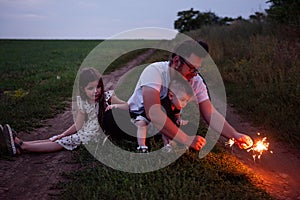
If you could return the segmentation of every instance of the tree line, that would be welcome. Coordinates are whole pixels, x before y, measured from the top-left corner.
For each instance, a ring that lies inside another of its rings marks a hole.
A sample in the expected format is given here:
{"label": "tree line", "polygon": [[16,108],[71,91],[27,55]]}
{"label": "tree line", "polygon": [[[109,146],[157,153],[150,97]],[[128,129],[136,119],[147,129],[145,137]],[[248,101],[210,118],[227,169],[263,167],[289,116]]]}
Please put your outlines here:
{"label": "tree line", "polygon": [[209,11],[210,12],[202,12],[192,9],[184,11],[180,11],[177,13],[178,19],[174,23],[174,28],[181,32],[186,32],[199,29],[204,26],[209,25],[229,25],[235,21],[244,21],[257,22],[261,23],[266,22],[280,24],[284,24],[289,26],[293,26],[299,29],[300,25],[300,0],[269,0],[265,3],[270,3],[270,7],[263,12],[255,12],[254,14],[250,15],[248,20],[242,18],[241,16],[236,18],[226,17],[223,18],[218,16],[214,13]]}

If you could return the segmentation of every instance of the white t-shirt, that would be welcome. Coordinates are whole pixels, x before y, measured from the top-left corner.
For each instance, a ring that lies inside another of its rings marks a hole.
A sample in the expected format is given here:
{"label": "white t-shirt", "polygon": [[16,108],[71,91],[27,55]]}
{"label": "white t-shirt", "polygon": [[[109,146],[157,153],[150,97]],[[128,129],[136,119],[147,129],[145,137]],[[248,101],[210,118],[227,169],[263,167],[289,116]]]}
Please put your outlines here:
{"label": "white t-shirt", "polygon": [[[128,101],[130,111],[137,114],[141,114],[144,110],[143,100],[142,93],[142,87],[147,86],[152,88],[160,92],[160,99],[166,97],[168,90],[168,86],[170,82],[170,69],[168,60],[163,62],[158,62],[151,64],[145,68],[141,75],[138,81],[134,92]],[[198,75],[193,77],[189,82],[193,90],[198,103],[200,103],[210,98],[209,97],[207,92],[207,88],[202,78]]]}

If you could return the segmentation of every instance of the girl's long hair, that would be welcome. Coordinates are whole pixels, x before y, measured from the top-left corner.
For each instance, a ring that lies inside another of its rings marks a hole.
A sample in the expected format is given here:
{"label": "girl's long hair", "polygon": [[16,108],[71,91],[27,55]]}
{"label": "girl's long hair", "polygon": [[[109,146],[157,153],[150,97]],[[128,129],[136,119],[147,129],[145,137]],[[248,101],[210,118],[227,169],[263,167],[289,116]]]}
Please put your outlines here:
{"label": "girl's long hair", "polygon": [[94,68],[83,68],[80,73],[79,80],[79,94],[83,101],[87,99],[84,89],[88,84],[89,83],[98,80],[98,84],[97,87],[101,89],[101,93],[98,99],[99,108],[98,111],[98,121],[101,128],[103,129],[103,118],[104,112],[106,108],[105,98],[105,94],[103,80],[101,74]]}
{"label": "girl's long hair", "polygon": [[105,100],[105,95],[104,86],[102,78],[102,76],[99,80],[98,84],[98,87],[102,88],[101,89],[101,95],[99,97],[98,102],[99,106],[98,113],[98,122],[100,126],[103,129],[101,130],[105,130],[103,128],[103,118],[105,110],[107,106]]}

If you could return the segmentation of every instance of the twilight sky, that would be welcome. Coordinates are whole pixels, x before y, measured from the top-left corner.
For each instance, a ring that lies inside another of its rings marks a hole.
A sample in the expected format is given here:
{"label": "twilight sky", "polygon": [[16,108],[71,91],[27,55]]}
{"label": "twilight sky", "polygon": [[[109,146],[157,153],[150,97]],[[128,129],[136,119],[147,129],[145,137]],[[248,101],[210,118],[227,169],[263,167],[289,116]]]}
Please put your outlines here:
{"label": "twilight sky", "polygon": [[265,0],[0,0],[0,39],[8,38],[25,39],[104,39],[109,38],[121,32],[133,29],[147,27],[156,27],[161,28],[174,29],[173,23],[177,18],[177,12],[193,8],[202,12],[213,12],[220,17],[236,17],[241,16],[246,19],[257,11],[262,12],[269,7]]}

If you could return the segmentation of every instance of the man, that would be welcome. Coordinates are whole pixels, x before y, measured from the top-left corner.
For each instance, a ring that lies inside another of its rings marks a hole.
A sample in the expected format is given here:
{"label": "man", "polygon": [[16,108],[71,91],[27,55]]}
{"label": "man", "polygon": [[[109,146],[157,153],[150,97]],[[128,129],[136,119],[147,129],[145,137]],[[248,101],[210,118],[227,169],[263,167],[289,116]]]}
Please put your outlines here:
{"label": "man", "polygon": [[[177,46],[169,62],[158,62],[151,64],[144,69],[138,81],[135,91],[128,101],[130,111],[138,112],[144,109],[146,113],[146,115],[161,133],[183,144],[188,145],[196,150],[200,150],[205,145],[206,141],[203,137],[197,135],[195,136],[189,136],[172,122],[162,110],[160,100],[167,95],[167,91],[164,89],[175,76],[180,75],[188,81],[193,89],[199,106],[199,110],[206,122],[213,128],[218,129],[216,124],[211,121],[212,115],[216,116],[218,122],[224,122],[224,126],[221,133],[224,137],[230,138],[234,138],[235,142],[242,148],[248,148],[252,146],[253,142],[250,137],[235,130],[213,106],[209,98],[206,86],[201,77],[199,76],[198,71],[200,68],[203,60],[207,54],[208,50],[207,44],[203,42],[196,42],[192,40],[187,40]],[[200,44],[203,48],[199,48]]]}

